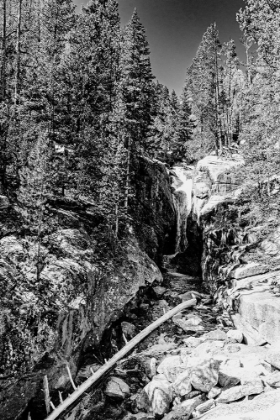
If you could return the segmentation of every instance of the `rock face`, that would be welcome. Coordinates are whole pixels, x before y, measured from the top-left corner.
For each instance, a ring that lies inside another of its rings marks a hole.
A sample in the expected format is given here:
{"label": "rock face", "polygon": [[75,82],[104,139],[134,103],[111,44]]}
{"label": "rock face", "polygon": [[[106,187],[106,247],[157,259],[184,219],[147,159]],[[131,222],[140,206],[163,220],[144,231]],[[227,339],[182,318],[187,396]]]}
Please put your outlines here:
{"label": "rock face", "polygon": [[156,160],[151,160],[143,157],[137,162],[135,162],[134,169],[137,174],[135,181],[137,194],[135,200],[134,211],[132,215],[134,221],[136,235],[139,240],[140,247],[144,251],[158,264],[162,264],[162,258],[163,254],[173,254],[175,251],[175,245],[177,228],[176,227],[176,212],[171,187],[171,182],[168,170],[164,164]]}
{"label": "rock face", "polygon": [[[153,262],[139,247],[136,240],[131,238],[124,250],[121,266],[116,265],[114,271],[107,271],[107,278],[94,264],[94,254],[95,244],[86,233],[71,229],[61,229],[46,240],[41,250],[44,254],[44,265],[40,274],[40,283],[36,283],[36,269],[33,258],[37,248],[31,241],[19,239],[14,236],[5,237],[0,240],[1,259],[0,272],[1,281],[5,288],[1,298],[1,365],[7,375],[12,378],[29,372],[38,364],[43,365],[38,374],[31,375],[32,387],[23,381],[13,384],[13,380],[6,380],[6,384],[11,386],[7,391],[0,392],[1,419],[6,420],[15,418],[26,406],[28,400],[35,397],[42,385],[43,374],[48,373],[50,389],[62,389],[69,381],[64,363],[69,363],[74,376],[81,349],[99,344],[105,328],[113,321],[117,319],[122,309],[136,294],[139,288],[162,280],[161,273]],[[16,394],[18,397],[17,404],[12,404]],[[13,288],[15,279],[18,279],[17,288]],[[26,281],[19,281],[24,277]],[[45,313],[44,318],[40,313]]]}
{"label": "rock face", "polygon": [[187,240],[188,246],[186,250],[182,255],[178,255],[175,261],[182,272],[193,275],[202,275],[205,284],[209,286],[212,282],[212,278],[208,278],[208,265],[212,263],[208,260],[208,253],[204,239],[204,221],[219,204],[234,202],[235,198],[238,196],[240,185],[240,180],[235,173],[235,169],[241,166],[244,162],[240,156],[236,155],[230,160],[215,156],[208,156],[199,161],[193,172],[192,188],[192,198],[191,211],[188,210],[187,233]]}
{"label": "rock face", "polygon": [[[185,273],[196,274],[201,270],[204,285],[211,293],[219,304],[227,311],[238,311],[239,318],[235,317],[235,325],[244,337],[245,342],[260,344],[267,342],[272,344],[280,340],[280,314],[278,301],[280,294],[280,275],[279,266],[280,244],[280,228],[276,228],[269,236],[260,242],[256,234],[258,227],[253,231],[232,224],[230,210],[228,204],[235,202],[242,189],[241,180],[237,173],[237,169],[244,164],[242,157],[235,155],[230,159],[214,156],[208,156],[198,162],[193,174],[192,207],[188,212],[187,231],[188,248],[184,253],[176,257],[179,267],[184,266]],[[253,248],[255,256],[266,257],[270,264],[259,263],[257,258],[252,259],[251,252]],[[277,267],[274,271],[269,267],[273,265]],[[222,286],[218,289],[218,281]]]}
{"label": "rock face", "polygon": [[198,162],[194,175],[194,188],[193,209],[193,213],[197,218],[198,222],[202,216],[208,214],[220,203],[228,202],[232,202],[237,195],[240,187],[240,180],[236,174],[235,176],[235,169],[244,164],[244,160],[239,155],[235,155],[231,160],[215,156],[208,156]]}
{"label": "rock face", "polygon": [[[26,408],[31,399],[38,401],[38,413],[34,405],[34,416],[39,420],[45,416],[42,410],[43,393],[41,392],[43,375],[48,375],[50,390],[62,390],[69,382],[66,367],[68,363],[74,379],[81,353],[98,345],[103,335],[105,328],[118,319],[125,305],[135,297],[139,289],[162,281],[162,276],[158,268],[145,251],[156,260],[160,262],[162,253],[168,253],[170,248],[174,251],[176,226],[174,205],[168,172],[164,165],[143,159],[138,165],[138,194],[134,217],[135,223],[131,234],[121,251],[121,255],[103,265],[96,264],[98,244],[93,232],[97,223],[92,212],[91,204],[86,202],[73,202],[69,199],[49,200],[47,209],[55,215],[56,227],[50,235],[44,237],[40,246],[41,263],[37,266],[38,245],[30,233],[26,234],[21,210],[15,206],[5,197],[0,196],[0,281],[1,285],[0,308],[0,360],[1,370],[0,407],[0,419],[11,420],[17,418]],[[133,336],[133,331],[125,331],[126,337]],[[22,375],[28,379],[18,380]]]}

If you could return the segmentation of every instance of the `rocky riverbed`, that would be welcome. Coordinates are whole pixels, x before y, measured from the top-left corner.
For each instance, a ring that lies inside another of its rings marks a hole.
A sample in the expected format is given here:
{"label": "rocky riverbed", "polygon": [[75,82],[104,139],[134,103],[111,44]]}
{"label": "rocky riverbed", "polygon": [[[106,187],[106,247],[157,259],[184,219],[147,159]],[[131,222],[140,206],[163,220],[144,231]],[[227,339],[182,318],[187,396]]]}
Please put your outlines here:
{"label": "rocky riverbed", "polygon": [[[92,391],[72,413],[69,419],[82,420],[92,419],[99,420],[144,420],[148,419],[179,420],[192,418],[240,420],[247,419],[263,419],[269,406],[271,419],[277,418],[277,410],[280,393],[277,389],[280,385],[280,359],[276,347],[265,344],[261,346],[253,346],[245,343],[242,332],[234,328],[229,315],[206,294],[202,291],[200,279],[170,271],[164,275],[164,283],[152,288],[136,303],[126,310],[123,319],[110,331],[111,349],[115,346],[115,350],[164,313],[182,301],[195,297],[197,301],[196,306],[173,317],[147,338],[126,358],[120,362],[97,390]],[[90,368],[97,369],[97,363],[82,369],[78,375],[78,381],[90,375]]]}

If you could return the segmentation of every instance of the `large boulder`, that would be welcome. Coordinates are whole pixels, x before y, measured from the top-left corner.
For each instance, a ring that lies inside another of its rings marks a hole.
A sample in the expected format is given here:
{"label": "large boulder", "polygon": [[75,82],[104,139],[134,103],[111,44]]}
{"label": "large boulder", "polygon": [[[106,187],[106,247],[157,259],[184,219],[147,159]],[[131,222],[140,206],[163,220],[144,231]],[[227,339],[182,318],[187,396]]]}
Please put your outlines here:
{"label": "large boulder", "polygon": [[239,300],[239,313],[243,322],[247,324],[265,341],[272,344],[280,340],[280,311],[278,298],[268,291],[256,292],[252,293],[241,293]]}
{"label": "large boulder", "polygon": [[278,420],[280,407],[279,408],[280,390],[272,390],[274,391],[267,392],[257,395],[254,399],[250,400],[246,400],[232,404],[219,404],[215,409],[208,413],[204,414],[203,420],[274,420]]}
{"label": "large boulder", "polygon": [[246,396],[259,394],[263,392],[264,388],[263,383],[261,379],[254,379],[256,380],[246,382],[242,385],[234,386],[227,389],[222,390],[221,394],[217,397],[217,402],[220,403],[228,403],[239,400],[244,397]]}

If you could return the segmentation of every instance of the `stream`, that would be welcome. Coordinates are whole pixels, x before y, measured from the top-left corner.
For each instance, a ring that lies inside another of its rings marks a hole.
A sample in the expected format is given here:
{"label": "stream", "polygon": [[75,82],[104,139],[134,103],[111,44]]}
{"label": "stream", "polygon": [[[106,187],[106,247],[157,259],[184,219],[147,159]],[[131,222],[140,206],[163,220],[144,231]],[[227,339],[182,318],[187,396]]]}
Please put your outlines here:
{"label": "stream", "polygon": [[[177,272],[175,267],[169,266],[163,276],[163,283],[139,292],[137,298],[127,306],[122,316],[104,336],[101,351],[108,359],[125,345],[125,341],[130,339],[161,316],[167,311],[179,304],[184,300],[190,300],[194,295],[197,299],[196,307],[184,311],[166,322],[153,332],[136,347],[133,352],[120,362],[116,369],[112,371],[99,387],[90,394],[90,399],[83,402],[83,409],[74,410],[68,419],[75,420],[132,420],[140,418],[154,419],[158,418],[148,414],[144,417],[139,417],[139,406],[141,409],[141,391],[150,381],[155,372],[156,366],[168,355],[174,355],[181,354],[186,348],[186,340],[190,337],[199,337],[206,332],[217,329],[220,325],[224,327],[219,309],[213,306],[209,295],[205,295],[200,277],[195,277]],[[93,363],[90,367],[97,371],[99,364]],[[128,389],[121,391],[123,381]],[[84,366],[78,376],[84,371],[90,366]]]}

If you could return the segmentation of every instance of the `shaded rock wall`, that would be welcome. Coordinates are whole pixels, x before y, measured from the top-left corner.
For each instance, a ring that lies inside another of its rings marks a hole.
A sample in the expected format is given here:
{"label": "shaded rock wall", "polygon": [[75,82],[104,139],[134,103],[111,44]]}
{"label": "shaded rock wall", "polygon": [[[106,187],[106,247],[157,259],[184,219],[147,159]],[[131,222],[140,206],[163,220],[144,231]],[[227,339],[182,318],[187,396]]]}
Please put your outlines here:
{"label": "shaded rock wall", "polygon": [[[15,419],[25,408],[31,398],[39,399],[39,407],[43,397],[39,391],[42,387],[43,374],[47,373],[51,390],[56,389],[62,390],[69,382],[66,372],[66,364],[69,364],[74,377],[78,367],[81,353],[89,349],[93,350],[100,341],[105,328],[118,317],[124,307],[135,295],[140,288],[156,281],[161,282],[162,278],[157,266],[139,247],[135,238],[131,238],[123,250],[121,261],[116,261],[115,266],[103,271],[94,264],[94,241],[84,232],[72,229],[58,230],[45,241],[43,249],[45,260],[38,284],[36,277],[35,257],[36,246],[31,239],[8,236],[0,240],[1,259],[0,264],[1,283],[6,287],[1,297],[1,343],[0,359],[2,378],[0,373],[0,419]],[[17,380],[28,373],[32,386],[27,385],[26,380]],[[17,397],[17,405],[13,404],[13,399]],[[38,413],[36,418],[41,418]]]}
{"label": "shaded rock wall", "polygon": [[[272,344],[280,340],[280,313],[278,300],[280,296],[280,250],[279,231],[277,227],[268,235],[263,233],[263,226],[256,225],[253,220],[249,225],[241,223],[238,213],[238,206],[232,206],[242,189],[242,181],[237,175],[235,169],[242,165],[242,159],[237,156],[231,160],[226,160],[210,155],[199,162],[194,174],[193,203],[191,218],[193,223],[201,229],[202,237],[202,246],[201,267],[204,286],[208,289],[224,309],[231,314],[237,328],[242,330],[246,341],[251,344],[259,344],[267,342]],[[278,222],[272,218],[270,222],[274,223]]]}
{"label": "shaded rock wall", "polygon": [[[218,206],[234,202],[235,198],[238,194],[240,185],[240,181],[235,173],[235,168],[239,167],[243,163],[243,159],[237,155],[231,160],[227,160],[223,158],[215,156],[208,156],[200,161],[192,172],[192,182],[191,205],[187,212],[187,230],[186,234],[187,238],[187,246],[184,252],[178,254],[173,261],[183,273],[199,276],[202,275],[204,284],[208,290],[214,291],[215,287],[215,277],[220,263],[217,258],[217,253],[215,247],[211,247],[211,258],[209,250],[209,236],[205,233],[209,231],[209,219]],[[189,206],[186,201],[185,206]]]}
{"label": "shaded rock wall", "polygon": [[174,204],[171,188],[171,180],[166,165],[156,160],[151,160],[143,157],[139,161],[135,162],[135,166],[134,170],[137,175],[135,178],[135,187],[136,195],[132,215],[135,232],[137,238],[140,246],[158,265],[162,265],[162,257],[166,254],[171,254],[175,252],[176,230],[176,210]]}
{"label": "shaded rock wall", "polygon": [[160,283],[163,277],[152,258],[160,263],[163,255],[175,249],[176,217],[168,172],[164,165],[159,162],[153,162],[143,158],[135,166],[137,195],[133,207],[133,232],[111,260],[108,256],[105,263],[100,263],[99,246],[94,233],[100,221],[96,219],[90,202],[74,202],[69,199],[49,200],[48,209],[55,219],[55,227],[52,233],[44,237],[40,246],[41,261],[38,267],[38,244],[30,231],[26,230],[21,211],[16,205],[12,205],[6,197],[0,198],[0,278],[1,284],[0,307],[0,420],[13,420],[19,417],[32,402],[33,418],[39,419],[45,418],[42,388],[43,375],[47,374],[51,391],[68,389],[69,383],[66,368],[68,363],[74,378],[83,353],[92,351],[100,342],[105,329],[113,322],[117,320],[126,304],[135,297],[139,289],[155,282]]}

